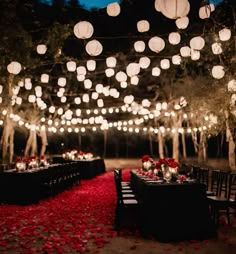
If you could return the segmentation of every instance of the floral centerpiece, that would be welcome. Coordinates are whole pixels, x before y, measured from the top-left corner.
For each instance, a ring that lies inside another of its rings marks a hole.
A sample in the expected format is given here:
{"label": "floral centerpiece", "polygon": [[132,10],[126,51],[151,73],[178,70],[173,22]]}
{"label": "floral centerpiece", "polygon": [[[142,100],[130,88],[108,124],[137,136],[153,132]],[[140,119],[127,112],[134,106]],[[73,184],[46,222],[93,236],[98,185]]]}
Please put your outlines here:
{"label": "floral centerpiece", "polygon": [[78,151],[75,149],[71,149],[73,150],[63,153],[62,157],[67,160],[88,160],[93,158],[93,154],[90,152]]}
{"label": "floral centerpiece", "polygon": [[155,165],[154,160],[149,156],[151,155],[143,155],[141,159],[142,163],[142,168],[145,172],[146,171],[154,170]]}
{"label": "floral centerpiece", "polygon": [[27,158],[23,157],[17,157],[15,161],[15,166],[17,171],[24,171],[29,169],[33,169],[37,168],[41,166],[48,166],[49,163],[48,162],[44,155],[39,156],[41,157],[31,156]]}

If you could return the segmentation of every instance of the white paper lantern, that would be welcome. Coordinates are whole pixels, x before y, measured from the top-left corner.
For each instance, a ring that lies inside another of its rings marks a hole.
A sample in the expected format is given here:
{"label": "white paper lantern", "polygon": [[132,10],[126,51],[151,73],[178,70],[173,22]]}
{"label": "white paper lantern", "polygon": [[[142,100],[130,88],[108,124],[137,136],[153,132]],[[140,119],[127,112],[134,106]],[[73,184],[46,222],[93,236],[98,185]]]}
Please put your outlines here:
{"label": "white paper lantern", "polygon": [[133,85],[138,85],[139,81],[139,80],[138,76],[133,76],[132,78],[131,76],[130,83]]}
{"label": "white paper lantern", "polygon": [[85,93],[84,95],[83,93],[82,100],[83,102],[88,103],[89,101],[89,95]]}
{"label": "white paper lantern", "polygon": [[223,52],[222,48],[221,43],[215,42],[217,43],[213,43],[212,46],[212,50],[213,54],[217,54],[215,55],[220,54]]}
{"label": "white paper lantern", "polygon": [[76,102],[74,103],[78,105],[81,104],[81,98],[79,97],[75,97],[74,101]]}
{"label": "white paper lantern", "polygon": [[154,5],[156,11],[161,12],[160,2],[163,0],[155,0]]}
{"label": "white paper lantern", "polygon": [[73,61],[69,61],[66,63],[67,69],[69,72],[74,72],[76,69],[76,63]]}
{"label": "white paper lantern", "polygon": [[85,75],[80,74],[78,76],[77,74],[77,79],[80,83],[81,82],[85,80]]}
{"label": "white paper lantern", "polygon": [[95,87],[96,92],[99,94],[103,92],[103,85],[101,84],[97,84]]}
{"label": "white paper lantern", "polygon": [[139,60],[139,64],[142,69],[147,69],[149,66],[151,62],[150,58],[146,57],[141,57]]}
{"label": "white paper lantern", "polygon": [[25,86],[26,91],[27,90],[31,90],[32,88],[32,83],[30,78],[26,78],[25,81],[25,85],[24,83]]}
{"label": "white paper lantern", "polygon": [[22,98],[20,97],[16,97],[16,103],[17,105],[21,105],[22,103]]}
{"label": "white paper lantern", "polygon": [[113,2],[113,3],[108,4],[106,10],[108,15],[112,17],[115,17],[119,15],[120,13],[120,6],[117,2]]}
{"label": "white paper lantern", "polygon": [[150,107],[151,103],[148,99],[143,99],[141,103],[143,107]]}
{"label": "white paper lantern", "polygon": [[233,79],[229,81],[227,85],[228,91],[231,92],[236,92],[236,80],[234,79]]}
{"label": "white paper lantern", "polygon": [[116,65],[117,61],[115,57],[109,57],[107,58],[106,59],[106,63],[107,67],[112,68],[114,68]]}
{"label": "white paper lantern", "polygon": [[158,53],[162,51],[165,47],[165,41],[161,38],[156,36],[154,37],[153,37],[149,40],[148,45],[151,51],[152,50],[154,52]]}
{"label": "white paper lantern", "polygon": [[189,18],[187,17],[184,17],[176,19],[176,22],[175,20],[176,26],[180,29],[186,29],[188,27],[189,23]]}
{"label": "white paper lantern", "polygon": [[97,102],[98,107],[104,107],[104,104],[103,99],[98,99]]}
{"label": "white paper lantern", "polygon": [[140,65],[136,63],[130,63],[126,68],[126,72],[129,77],[135,76],[139,74],[140,70]]}
{"label": "white paper lantern", "polygon": [[214,5],[210,4],[211,5],[207,5],[200,7],[199,12],[199,17],[202,19],[206,19],[210,17],[212,11],[216,10],[215,9]]}
{"label": "white paper lantern", "polygon": [[182,60],[181,56],[179,55],[176,55],[172,56],[172,63],[175,65],[180,65]]}
{"label": "white paper lantern", "polygon": [[180,48],[180,53],[182,57],[190,57],[191,53],[191,51],[190,47],[186,46],[184,46]]}
{"label": "white paper lantern", "polygon": [[66,78],[62,77],[58,78],[58,84],[61,88],[62,87],[66,86]]}
{"label": "white paper lantern", "polygon": [[114,69],[110,68],[109,68],[105,70],[105,73],[107,77],[112,77],[115,73]]}
{"label": "white paper lantern", "polygon": [[170,63],[169,59],[163,59],[160,61],[160,65],[162,69],[169,69],[170,67]]}
{"label": "white paper lantern", "polygon": [[78,66],[76,70],[77,70],[77,74],[80,75],[86,75],[87,72],[85,67],[83,66]]}
{"label": "white paper lantern", "polygon": [[86,64],[87,65],[87,69],[90,71],[94,71],[96,68],[96,61],[94,60],[88,60]]}
{"label": "white paper lantern", "polygon": [[136,52],[143,52],[145,49],[145,43],[142,41],[136,41],[134,44],[134,48]]}
{"label": "white paper lantern", "polygon": [[3,86],[1,84],[0,86],[0,94],[1,94],[3,90]]}
{"label": "white paper lantern", "polygon": [[8,63],[7,69],[9,73],[16,75],[20,73],[21,69],[21,64],[19,62],[13,61],[9,64]]}
{"label": "white paper lantern", "polygon": [[195,61],[200,59],[200,51],[191,49],[191,58],[194,62]]}
{"label": "white paper lantern", "polygon": [[159,67],[156,67],[152,68],[152,76],[160,76],[161,70]]}
{"label": "white paper lantern", "polygon": [[97,40],[92,40],[87,43],[85,48],[87,53],[91,56],[97,56],[101,54],[103,49],[103,47],[101,43]]}
{"label": "white paper lantern", "polygon": [[74,27],[74,33],[77,38],[82,39],[87,39],[91,37],[93,35],[94,29],[91,23],[87,21],[81,21],[77,23]]}
{"label": "white paper lantern", "polygon": [[47,50],[47,46],[43,44],[38,44],[40,45],[37,45],[36,49],[37,53],[41,55],[45,54]]}
{"label": "white paper lantern", "polygon": [[34,95],[30,95],[28,96],[28,100],[31,104],[32,103],[36,102],[36,96]]}
{"label": "white paper lantern", "polygon": [[219,31],[219,37],[221,41],[228,41],[231,37],[231,30],[227,28],[225,28]]}
{"label": "white paper lantern", "polygon": [[60,100],[62,102],[60,103],[65,103],[67,101],[67,97],[66,96],[62,96]]}
{"label": "white paper lantern", "polygon": [[193,37],[190,41],[190,45],[191,49],[196,50],[201,50],[205,45],[205,40],[200,36],[195,36],[197,37]]}
{"label": "white paper lantern", "polygon": [[44,83],[48,83],[49,81],[49,75],[47,74],[42,74],[41,77],[41,82]]}
{"label": "white paper lantern", "polygon": [[137,22],[137,30],[141,33],[143,33],[149,31],[150,27],[150,25],[148,21],[146,20],[141,20]]}
{"label": "white paper lantern", "polygon": [[94,100],[97,100],[99,95],[97,92],[92,92],[91,98]]}
{"label": "white paper lantern", "polygon": [[122,82],[122,81],[126,81],[127,80],[127,76],[125,72],[121,71],[119,71],[116,75],[115,77],[117,81]]}
{"label": "white paper lantern", "polygon": [[134,96],[132,95],[128,95],[124,97],[124,103],[127,104],[131,104],[134,100]]}
{"label": "white paper lantern", "polygon": [[173,32],[169,34],[168,39],[170,44],[175,45],[179,44],[181,40],[181,37],[179,33],[177,32]]}
{"label": "white paper lantern", "polygon": [[166,0],[164,1],[159,1],[159,7],[163,15],[171,19],[175,19],[187,16],[190,10],[190,5],[188,1],[189,0]]}
{"label": "white paper lantern", "polygon": [[215,79],[219,79],[223,78],[225,73],[224,68],[223,66],[219,65],[215,66],[212,68],[212,75]]}
{"label": "white paper lantern", "polygon": [[86,89],[90,89],[92,86],[92,81],[89,79],[85,79],[84,82],[84,88]]}

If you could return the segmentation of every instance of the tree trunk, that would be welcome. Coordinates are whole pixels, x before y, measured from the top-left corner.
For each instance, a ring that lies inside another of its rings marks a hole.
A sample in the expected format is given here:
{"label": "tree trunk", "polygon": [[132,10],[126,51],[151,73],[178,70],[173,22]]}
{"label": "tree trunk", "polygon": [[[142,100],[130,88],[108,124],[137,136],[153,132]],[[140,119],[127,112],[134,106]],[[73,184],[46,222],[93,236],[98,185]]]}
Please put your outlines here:
{"label": "tree trunk", "polygon": [[104,146],[103,157],[105,158],[106,157],[107,143],[107,130],[104,130]]}
{"label": "tree trunk", "polygon": [[201,162],[206,161],[207,158],[206,153],[206,136],[204,132],[202,130],[200,133],[200,139],[198,147],[199,147],[198,152],[198,161]]}
{"label": "tree trunk", "polygon": [[192,142],[193,140],[195,154],[198,154],[198,143],[197,136],[197,132],[193,131],[191,132]]}
{"label": "tree trunk", "polygon": [[45,155],[47,144],[48,146],[47,137],[46,129],[44,129],[42,130],[41,128],[40,133],[41,141],[41,145],[40,156],[41,156]]}
{"label": "tree trunk", "polygon": [[153,150],[152,137],[150,131],[149,133],[149,140],[150,154],[152,158],[153,156]]}
{"label": "tree trunk", "polygon": [[36,130],[31,130],[30,128],[30,131],[26,146],[24,154],[25,157],[32,156],[36,156],[37,152],[37,137]]}
{"label": "tree trunk", "polygon": [[186,145],[185,137],[185,133],[183,132],[181,135],[182,141],[182,145],[183,155],[183,159],[186,159],[187,158]]}
{"label": "tree trunk", "polygon": [[173,134],[172,137],[172,157],[176,160],[178,161],[179,159],[179,134],[177,129]]}
{"label": "tree trunk", "polygon": [[227,111],[225,111],[226,123],[226,142],[228,142],[228,160],[230,169],[234,170],[236,169],[235,160],[235,144],[232,133],[230,127],[229,118],[228,120],[229,114],[229,112]]}
{"label": "tree trunk", "polygon": [[158,148],[159,156],[160,158],[164,158],[164,152],[163,137],[161,132],[159,129],[158,133],[158,137],[157,135],[158,139]]}

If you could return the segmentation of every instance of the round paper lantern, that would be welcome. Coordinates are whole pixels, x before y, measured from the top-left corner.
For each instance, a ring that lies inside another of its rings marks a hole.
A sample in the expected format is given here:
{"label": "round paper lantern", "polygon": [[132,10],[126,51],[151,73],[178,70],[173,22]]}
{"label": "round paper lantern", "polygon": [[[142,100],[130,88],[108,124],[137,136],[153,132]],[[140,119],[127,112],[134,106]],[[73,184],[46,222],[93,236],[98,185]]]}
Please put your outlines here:
{"label": "round paper lantern", "polygon": [[97,84],[95,87],[95,89],[98,94],[103,92],[103,85],[101,84]]}
{"label": "round paper lantern", "polygon": [[39,46],[38,44],[36,49],[37,53],[41,55],[46,53],[47,49],[47,46],[43,44],[39,44]]}
{"label": "round paper lantern", "polygon": [[162,0],[155,0],[154,5],[156,11],[161,12],[160,3]]}
{"label": "round paper lantern", "polygon": [[123,88],[127,88],[127,84],[128,85],[126,81],[122,81],[124,82],[120,82],[120,87]]}
{"label": "round paper lantern", "polygon": [[86,45],[86,52],[91,56],[97,56],[101,54],[102,53],[103,47],[101,43],[100,42],[96,40],[91,40],[93,41],[89,41]]}
{"label": "round paper lantern", "polygon": [[98,99],[97,102],[98,107],[104,107],[104,104],[103,99]]}
{"label": "round paper lantern", "polygon": [[139,80],[138,76],[133,76],[132,78],[131,76],[130,83],[133,85],[138,85],[139,81]]}
{"label": "round paper lantern", "polygon": [[176,22],[175,20],[176,26],[180,29],[186,29],[188,27],[189,23],[189,18],[187,17],[184,17],[176,19]]}
{"label": "round paper lantern", "polygon": [[81,21],[77,23],[74,27],[74,33],[77,38],[82,39],[87,39],[91,37],[93,35],[94,29],[91,23],[87,21]]}
{"label": "round paper lantern", "polygon": [[92,86],[92,81],[89,79],[85,79],[84,82],[84,88],[86,89],[90,89]]}
{"label": "round paper lantern", "polygon": [[180,55],[175,55],[173,56],[172,57],[172,63],[175,65],[180,65],[181,64],[181,60],[182,60]]}
{"label": "round paper lantern", "polygon": [[62,77],[58,78],[58,85],[62,87],[64,87],[66,84],[66,78]]}
{"label": "round paper lantern", "polygon": [[97,100],[99,95],[98,94],[97,92],[92,92],[91,98],[94,100]]}
{"label": "round paper lantern", "polygon": [[[77,104],[81,104],[81,98],[79,97],[75,97],[74,101],[75,103],[75,104],[79,105]],[[76,112],[77,116],[80,116],[77,114]]]}
{"label": "round paper lantern", "polygon": [[146,20],[141,20],[137,22],[137,30],[141,33],[149,31],[150,27],[150,25],[148,21]]}
{"label": "round paper lantern", "polygon": [[142,69],[147,69],[149,66],[151,62],[150,58],[146,57],[141,57],[139,60],[139,64]]}
{"label": "round paper lantern", "polygon": [[94,60],[88,60],[86,64],[87,65],[87,69],[90,71],[94,71],[96,68],[96,61]]}
{"label": "round paper lantern", "polygon": [[77,75],[77,79],[80,83],[81,82],[85,80],[85,75],[81,74]]}
{"label": "round paper lantern", "polygon": [[112,77],[115,73],[114,69],[110,68],[109,68],[105,70],[105,73],[107,77]]}
{"label": "round paper lantern", "polygon": [[162,69],[169,69],[170,67],[170,63],[169,59],[163,59],[160,61],[160,65]]}
{"label": "round paper lantern", "polygon": [[136,52],[143,52],[145,49],[145,43],[142,41],[136,41],[134,44],[134,48]]}
{"label": "round paper lantern", "polygon": [[73,61],[69,61],[66,63],[67,69],[69,72],[74,72],[76,69],[76,63]]}
{"label": "round paper lantern", "polygon": [[110,16],[114,17],[119,15],[120,13],[120,6],[117,2],[113,2],[113,3],[108,4],[106,10],[107,10],[107,14]]}
{"label": "round paper lantern", "polygon": [[223,78],[225,73],[224,68],[223,66],[219,65],[215,66],[212,68],[212,75],[215,79],[219,79]]}
{"label": "round paper lantern", "polygon": [[231,37],[231,30],[226,28],[225,28],[219,31],[219,37],[221,41],[226,41],[230,39]]}
{"label": "round paper lantern", "polygon": [[191,49],[196,50],[201,50],[205,45],[205,40],[200,36],[195,36],[197,37],[193,37],[190,41],[190,45]]}
{"label": "round paper lantern", "polygon": [[125,72],[121,71],[119,71],[116,75],[115,77],[117,81],[122,82],[122,81],[126,81],[127,80],[127,76]]}
{"label": "round paper lantern", "polygon": [[200,7],[199,12],[199,17],[202,19],[206,19],[210,17],[211,12],[215,10],[215,8],[213,4],[209,4],[211,5],[207,5]]}
{"label": "round paper lantern", "polygon": [[89,101],[89,95],[87,94],[83,94],[82,99],[83,102],[88,103]]}
{"label": "round paper lantern", "polygon": [[77,70],[77,74],[80,75],[86,75],[86,71],[87,72],[85,67],[83,66],[78,66],[76,70]]}
{"label": "round paper lantern", "polygon": [[236,80],[234,79],[233,79],[229,81],[227,85],[228,91],[231,92],[236,92]]}
{"label": "round paper lantern", "polygon": [[136,63],[130,63],[126,68],[126,72],[129,77],[132,77],[138,75],[140,71],[140,65]]}
{"label": "round paper lantern", "polygon": [[194,62],[195,61],[200,59],[200,51],[191,49],[191,58]]}
{"label": "round paper lantern", "polygon": [[106,59],[106,63],[107,67],[112,68],[114,68],[116,65],[117,61],[115,57],[109,57],[107,58]]}
{"label": "round paper lantern", "polygon": [[21,64],[19,62],[13,61],[9,64],[8,63],[7,69],[10,74],[12,74],[16,75],[20,73],[21,69]]}
{"label": "round paper lantern", "polygon": [[151,51],[152,50],[154,52],[158,53],[162,51],[165,47],[165,42],[162,38],[155,36],[153,37],[149,40],[148,45]]}
{"label": "round paper lantern", "polygon": [[48,83],[49,81],[49,75],[47,74],[42,74],[41,77],[41,82],[44,83]]}
{"label": "round paper lantern", "polygon": [[181,39],[181,37],[179,33],[177,32],[173,32],[169,34],[168,39],[170,44],[175,45],[179,44]]}
{"label": "round paper lantern", "polygon": [[124,103],[127,104],[131,104],[134,100],[134,96],[132,95],[128,95],[124,97]]}
{"label": "round paper lantern", "polygon": [[223,51],[221,45],[221,43],[216,43],[218,42],[212,44],[212,50],[213,54],[221,54]]}
{"label": "round paper lantern", "polygon": [[28,98],[28,102],[32,103],[36,102],[36,96],[34,95],[29,95]]}
{"label": "round paper lantern", "polygon": [[175,19],[187,16],[190,10],[190,5],[188,1],[189,0],[166,0],[164,1],[159,1],[159,7],[163,15],[171,19]]}
{"label": "round paper lantern", "polygon": [[151,103],[148,99],[143,99],[141,103],[143,107],[150,107]]}
{"label": "round paper lantern", "polygon": [[182,57],[189,57],[191,55],[191,51],[190,47],[186,46],[184,46],[180,48],[180,53]]}
{"label": "round paper lantern", "polygon": [[152,69],[152,76],[159,76],[161,72],[161,69],[159,67],[155,67],[153,68]]}

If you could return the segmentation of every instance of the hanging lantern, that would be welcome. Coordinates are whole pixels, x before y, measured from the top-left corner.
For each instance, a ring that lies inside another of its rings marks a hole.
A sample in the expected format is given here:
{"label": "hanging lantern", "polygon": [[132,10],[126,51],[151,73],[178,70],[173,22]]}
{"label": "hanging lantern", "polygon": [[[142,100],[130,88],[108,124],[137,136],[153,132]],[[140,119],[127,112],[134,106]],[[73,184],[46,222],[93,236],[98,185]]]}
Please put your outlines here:
{"label": "hanging lantern", "polygon": [[91,56],[97,56],[101,54],[103,49],[103,47],[101,43],[99,41],[95,40],[93,40],[89,41],[86,45],[86,52]]}
{"label": "hanging lantern", "polygon": [[212,44],[212,50],[213,54],[217,54],[215,55],[220,54],[223,52],[221,45],[221,43],[216,43],[218,42]]}
{"label": "hanging lantern", "polygon": [[100,108],[104,107],[104,104],[103,99],[98,99],[97,102],[98,107],[102,107]]}
{"label": "hanging lantern", "polygon": [[27,90],[31,90],[32,88],[32,83],[30,78],[26,78],[25,81],[25,89]]}
{"label": "hanging lantern", "polygon": [[[81,104],[81,98],[79,97],[75,97],[74,101],[76,105],[77,103],[77,105]],[[77,113],[77,115],[78,115],[78,114]]]}
{"label": "hanging lantern", "polygon": [[163,0],[155,0],[154,5],[156,11],[161,12],[160,2]]}
{"label": "hanging lantern", "polygon": [[143,99],[141,103],[143,107],[150,107],[151,103],[148,99]]}
{"label": "hanging lantern", "polygon": [[41,77],[41,82],[44,83],[48,83],[49,81],[49,75],[47,74],[42,74]]}
{"label": "hanging lantern", "polygon": [[46,53],[47,49],[47,46],[43,44],[39,44],[39,46],[38,44],[36,49],[37,53],[41,55]]}
{"label": "hanging lantern", "polygon": [[139,60],[139,64],[142,69],[147,69],[149,66],[151,62],[150,58],[146,57],[141,57]]}
{"label": "hanging lantern", "polygon": [[29,95],[28,98],[28,102],[32,103],[36,102],[36,96],[34,95]]}
{"label": "hanging lantern", "polygon": [[173,32],[169,34],[168,39],[170,44],[175,45],[179,44],[181,39],[181,37],[179,33],[177,32]]}
{"label": "hanging lantern", "polygon": [[184,46],[180,48],[180,53],[182,57],[189,57],[191,55],[191,51],[190,47],[186,46]]}
{"label": "hanging lantern", "polygon": [[126,68],[126,72],[129,77],[132,77],[138,75],[140,71],[140,65],[136,63],[130,63]]}
{"label": "hanging lantern", "polygon": [[189,0],[167,0],[163,1],[159,1],[158,7],[159,7],[163,15],[171,19],[175,19],[187,16],[190,10],[190,5],[188,1]]}
{"label": "hanging lantern", "polygon": [[85,75],[80,74],[78,76],[77,74],[77,79],[80,83],[81,82],[85,80]]}
{"label": "hanging lantern", "polygon": [[127,80],[127,76],[125,72],[121,71],[119,71],[116,75],[115,77],[118,82],[126,81]]}
{"label": "hanging lantern", "polygon": [[190,45],[191,49],[196,50],[201,50],[205,45],[205,40],[200,36],[195,36],[197,37],[193,37],[190,41]]}
{"label": "hanging lantern", "polygon": [[86,64],[87,65],[87,69],[90,71],[94,71],[96,68],[96,61],[94,60],[88,60]]}
{"label": "hanging lantern", "polygon": [[73,61],[69,61],[66,63],[67,69],[69,72],[74,72],[76,69],[76,63]]}
{"label": "hanging lantern", "polygon": [[115,57],[109,57],[107,58],[106,59],[106,63],[107,67],[112,68],[114,68],[116,65],[117,61]]}
{"label": "hanging lantern", "polygon": [[200,7],[199,12],[199,17],[202,19],[206,19],[210,17],[211,13],[212,12],[216,9],[215,8],[213,4],[209,4],[211,5],[207,5]]}
{"label": "hanging lantern", "polygon": [[160,61],[160,65],[162,69],[169,69],[170,67],[170,63],[169,59],[163,59]]}
{"label": "hanging lantern", "polygon": [[61,88],[62,87],[66,86],[66,78],[62,77],[58,78],[58,84]]}
{"label": "hanging lantern", "polygon": [[131,104],[134,100],[134,96],[132,95],[128,95],[124,97],[124,103],[127,104]]}
{"label": "hanging lantern", "polygon": [[94,100],[97,100],[99,95],[98,94],[97,92],[92,92],[91,98]]}
{"label": "hanging lantern", "polygon": [[236,80],[234,79],[233,79],[229,81],[227,85],[228,91],[231,92],[236,92]]}
{"label": "hanging lantern", "polygon": [[172,57],[172,63],[175,65],[180,65],[181,64],[181,60],[182,60],[180,55],[175,55],[173,56]]}
{"label": "hanging lantern", "polygon": [[143,52],[145,49],[145,43],[142,41],[136,41],[134,44],[134,48],[136,52]]}
{"label": "hanging lantern", "polygon": [[85,76],[87,72],[85,67],[83,66],[78,66],[76,70],[77,70],[77,74],[80,75],[84,75]]}
{"label": "hanging lantern", "polygon": [[87,94],[83,94],[82,99],[83,102],[88,103],[89,101],[89,95]]}
{"label": "hanging lantern", "polygon": [[137,22],[137,30],[141,33],[149,31],[150,27],[150,25],[148,21],[146,20],[141,20]]}
{"label": "hanging lantern", "polygon": [[95,87],[96,92],[99,94],[103,92],[103,85],[101,84],[97,84]]}
{"label": "hanging lantern", "polygon": [[112,77],[115,73],[114,69],[110,68],[109,68],[105,70],[105,73],[107,77]]}
{"label": "hanging lantern", "polygon": [[184,17],[176,19],[175,23],[176,23],[177,28],[182,29],[186,29],[188,27],[189,23],[189,18],[187,17]]}
{"label": "hanging lantern", "polygon": [[191,58],[194,62],[195,61],[200,59],[200,51],[191,49]]}
{"label": "hanging lantern", "polygon": [[132,78],[131,76],[130,83],[133,85],[138,85],[139,81],[139,80],[138,76],[133,76]]}
{"label": "hanging lantern", "polygon": [[213,78],[218,79],[219,79],[223,78],[225,73],[224,68],[223,66],[219,65],[215,66],[212,68],[212,74]]}
{"label": "hanging lantern", "polygon": [[119,15],[120,13],[120,6],[117,2],[113,2],[113,3],[108,4],[106,10],[108,15],[112,17],[115,17]]}
{"label": "hanging lantern", "polygon": [[94,29],[91,23],[87,21],[81,21],[77,23],[74,27],[74,33],[77,38],[82,39],[87,39],[91,37],[93,35]]}
{"label": "hanging lantern", "polygon": [[152,68],[152,76],[160,76],[161,70],[159,67],[156,67]]}
{"label": "hanging lantern", "polygon": [[219,37],[221,41],[228,41],[231,37],[231,30],[227,28],[225,28],[219,31]]}
{"label": "hanging lantern", "polygon": [[84,82],[84,88],[87,89],[91,89],[92,87],[92,81],[89,79],[85,79]]}
{"label": "hanging lantern", "polygon": [[21,69],[21,64],[15,61],[12,61],[9,65],[8,63],[7,69],[10,74],[12,74],[16,75],[20,73]]}
{"label": "hanging lantern", "polygon": [[154,52],[158,53],[162,51],[165,47],[165,41],[161,38],[156,36],[154,37],[153,37],[149,40],[148,45],[151,51],[152,50]]}

